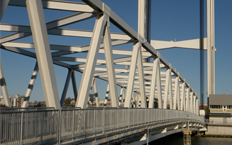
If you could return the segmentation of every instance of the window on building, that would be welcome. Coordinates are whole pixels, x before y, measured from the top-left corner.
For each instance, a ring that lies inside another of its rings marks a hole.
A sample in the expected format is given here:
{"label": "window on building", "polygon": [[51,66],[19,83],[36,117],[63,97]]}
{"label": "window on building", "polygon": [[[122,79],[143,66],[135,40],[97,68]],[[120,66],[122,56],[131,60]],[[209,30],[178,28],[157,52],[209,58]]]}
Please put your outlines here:
{"label": "window on building", "polygon": [[[222,105],[210,105],[210,108],[215,109],[221,109],[222,107]],[[232,109],[232,106],[231,107]]]}

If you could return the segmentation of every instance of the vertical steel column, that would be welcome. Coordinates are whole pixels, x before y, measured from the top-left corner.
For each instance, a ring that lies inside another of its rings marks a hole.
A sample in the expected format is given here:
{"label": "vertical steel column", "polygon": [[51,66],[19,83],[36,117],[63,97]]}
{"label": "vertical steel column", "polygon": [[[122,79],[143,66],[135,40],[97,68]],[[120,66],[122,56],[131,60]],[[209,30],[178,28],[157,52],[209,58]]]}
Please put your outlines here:
{"label": "vertical steel column", "polygon": [[47,107],[54,107],[55,109],[59,109],[60,107],[59,97],[58,90],[56,82],[55,74],[53,64],[48,38],[46,25],[44,15],[43,9],[42,2],[41,0],[26,0],[26,2],[31,28],[33,38],[35,47],[36,55],[40,71],[42,84],[44,92]]}
{"label": "vertical steel column", "polygon": [[62,94],[60,102],[61,107],[63,107],[63,106],[66,96],[69,84],[71,76],[71,75],[73,72],[73,70],[69,69],[68,68],[68,72],[66,80]]}
{"label": "vertical steel column", "polygon": [[146,18],[147,14],[147,0],[138,0],[138,34],[144,38],[147,39],[146,36],[147,38],[147,19],[146,21],[147,17]]}
{"label": "vertical steel column", "polygon": [[193,98],[193,113],[196,114],[196,95],[194,95]]}
{"label": "vertical steel column", "polygon": [[139,50],[141,46],[141,43],[139,42],[135,44],[134,44],[133,48],[131,61],[130,68],[129,76],[128,81],[126,95],[124,107],[128,107],[129,108],[130,106],[132,94],[134,84],[134,80],[135,76],[136,66],[138,55]]}
{"label": "vertical steel column", "polygon": [[0,23],[1,21],[1,20],[3,16],[7,6],[8,6],[8,4],[10,0],[0,0],[0,7],[1,5],[0,14]]}
{"label": "vertical steel column", "polygon": [[10,102],[7,88],[5,79],[2,66],[1,62],[1,58],[0,60],[0,81],[1,89],[4,99],[5,104],[7,107],[11,107],[11,103]]}
{"label": "vertical steel column", "polygon": [[162,95],[161,82],[160,67],[160,60],[159,59],[158,64],[157,68],[158,66],[157,71],[157,88],[158,102],[158,108],[162,109],[163,107]]}
{"label": "vertical steel column", "polygon": [[186,110],[184,110],[189,112],[189,94],[190,88],[188,87],[186,91]]}
{"label": "vertical steel column", "polygon": [[173,109],[173,100],[172,87],[172,79],[171,74],[171,70],[170,68],[169,79],[169,99],[170,109]]}
{"label": "vertical steel column", "polygon": [[29,83],[25,96],[22,106],[23,107],[27,107],[27,106],[29,102],[30,97],[35,83],[38,73],[39,69],[38,67],[38,63],[36,62],[32,75],[30,80]]}
{"label": "vertical steel column", "polygon": [[110,89],[109,91],[110,87],[109,89],[109,85],[108,83],[106,93],[105,97],[104,106],[107,106],[108,99],[109,93]]}
{"label": "vertical steel column", "polygon": [[[177,110],[177,107],[179,110],[180,106],[180,95],[178,94],[180,94],[179,90],[180,92],[179,87],[179,76],[176,76],[175,81],[175,85],[174,100],[174,104],[173,109]],[[177,104],[178,102],[178,106]]]}
{"label": "vertical steel column", "polygon": [[193,92],[191,92],[190,95],[190,108],[189,112],[193,113]]}
{"label": "vertical steel column", "polygon": [[143,63],[142,57],[142,53],[141,51],[142,47],[140,47],[140,49],[138,53],[138,59],[137,63],[138,69],[139,85],[140,87],[141,107],[143,108],[147,108],[147,102],[145,90],[144,79]]}
{"label": "vertical steel column", "polygon": [[207,45],[208,43],[207,48],[207,82],[208,92],[207,97],[209,97],[209,94],[215,94],[215,55],[214,38],[214,0],[207,0]]}
{"label": "vertical steel column", "polygon": [[182,82],[181,89],[182,87],[181,94],[181,106],[179,110],[185,111],[184,110],[185,96],[185,82]]}
{"label": "vertical steel column", "polygon": [[155,58],[157,59],[154,59],[153,64],[153,69],[151,83],[151,87],[149,101],[149,108],[154,108],[154,102],[155,90],[155,86],[157,75],[157,71],[158,73],[157,69],[159,64],[159,58]]}
{"label": "vertical steel column", "polygon": [[208,92],[207,97],[209,97],[209,94],[213,93],[211,92],[212,88],[212,81],[211,83],[212,79],[211,80],[212,76],[212,55],[211,40],[211,0],[207,0],[207,89],[208,87],[207,94]]}
{"label": "vertical steel column", "polygon": [[197,97],[196,102],[196,114],[199,115],[199,102]]}
{"label": "vertical steel column", "polygon": [[96,106],[99,107],[99,101],[98,94],[97,85],[96,78],[94,78],[94,85],[93,83],[94,87],[95,98]]}
{"label": "vertical steel column", "polygon": [[80,87],[80,91],[75,106],[78,107],[84,108],[87,103],[88,95],[89,97],[89,92],[93,77],[94,72],[96,65],[98,55],[99,51],[100,44],[102,39],[103,33],[105,26],[106,21],[104,15],[102,16],[97,18],[94,29],[93,35],[91,41],[90,48],[88,53],[87,60],[85,67],[85,69],[83,73]]}
{"label": "vertical steel column", "polygon": [[214,23],[215,23],[214,19],[215,15],[214,17],[214,10],[215,12],[214,7],[214,0],[212,0],[211,3],[211,38],[212,54],[212,94],[215,94],[215,50],[216,52],[215,47],[215,28]]}
{"label": "vertical steel column", "polygon": [[197,113],[197,96],[195,99],[195,111],[194,109],[196,115]]}
{"label": "vertical steel column", "polygon": [[118,107],[118,98],[117,87],[115,75],[115,71],[113,59],[112,46],[111,42],[110,29],[110,25],[109,16],[107,16],[107,24],[105,29],[105,33],[104,34],[103,39],[105,54],[106,64],[108,76],[108,81],[110,89],[111,102],[111,106],[114,107]]}
{"label": "vertical steel column", "polygon": [[[143,38],[147,39],[147,0],[138,0],[138,34]],[[147,108],[146,94],[145,92],[144,79],[143,64],[142,64],[144,60],[143,61],[141,51],[147,51],[141,47],[139,51],[138,58],[138,63],[139,79],[140,91],[141,103],[141,107],[143,108]]]}
{"label": "vertical steel column", "polygon": [[77,88],[75,75],[75,71],[73,69],[73,72],[71,76],[72,81],[73,89],[75,100],[77,100],[78,94]]}
{"label": "vertical steel column", "polygon": [[170,79],[171,75],[170,76],[171,71],[169,67],[166,72],[165,88],[164,101],[164,107],[162,108],[167,109],[168,93],[169,94],[170,93],[169,90],[169,82],[171,81],[169,81],[171,78]]}

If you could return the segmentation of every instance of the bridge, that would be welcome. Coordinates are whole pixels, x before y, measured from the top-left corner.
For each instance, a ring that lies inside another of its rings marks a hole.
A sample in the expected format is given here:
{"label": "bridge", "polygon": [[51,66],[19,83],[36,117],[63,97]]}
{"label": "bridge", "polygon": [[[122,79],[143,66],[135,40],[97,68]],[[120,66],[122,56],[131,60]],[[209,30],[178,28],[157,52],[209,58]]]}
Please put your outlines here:
{"label": "bridge", "polygon": [[[7,80],[4,76],[3,67],[0,60],[0,68],[1,88],[5,103],[9,108],[1,111],[0,122],[1,133],[0,138],[1,144],[48,144],[52,143],[73,144],[87,144],[91,143],[95,144],[117,142],[128,144],[131,143],[146,143],[161,137],[187,129],[199,131],[204,125],[204,119],[199,116],[199,97],[187,81],[181,75],[157,50],[161,49],[177,47],[203,50],[207,49],[208,57],[210,65],[209,69],[208,77],[212,78],[208,89],[212,95],[214,89],[214,53],[215,49],[214,45],[213,0],[207,0],[207,17],[211,17],[207,22],[209,33],[206,38],[195,39],[183,41],[171,42],[166,41],[150,40],[149,35],[148,16],[147,7],[150,3],[145,0],[138,0],[138,32],[133,29],[121,18],[104,3],[99,0],[83,0],[83,3],[67,1],[47,0],[1,0],[1,6],[2,8],[1,17],[7,17],[7,13],[3,14],[8,6],[19,7],[26,7],[29,16],[30,26],[24,25],[0,24],[0,31],[15,32],[11,34],[1,37],[1,49],[33,58],[37,60],[25,95],[25,99],[23,103],[23,109],[11,108],[7,86]],[[40,73],[47,108],[40,110],[36,110],[32,108],[26,108],[30,98],[38,73]],[[81,37],[91,39],[89,44],[81,46],[62,45],[56,44],[49,44],[48,35],[58,35],[64,37]],[[59,97],[55,75],[54,64],[68,69],[67,77],[61,97]],[[55,20],[46,23],[44,13],[44,9],[48,9],[56,11],[69,11],[74,12],[74,14]],[[63,108],[70,81],[72,79],[73,91],[76,102],[75,108]],[[86,30],[68,29],[62,27],[75,23],[89,23],[88,19],[95,19],[93,31]],[[108,82],[106,92],[105,107],[100,106],[98,100],[98,89],[105,89],[96,85],[98,79]],[[96,108],[89,107],[89,98],[93,88],[96,101]],[[82,73],[79,91],[77,89],[75,71]],[[32,35],[34,43],[22,42],[15,41]],[[112,25],[122,32],[116,33],[111,32]],[[111,98],[111,106],[106,106],[109,94]],[[121,88],[120,93],[117,90],[117,86]],[[154,106],[157,100],[158,105]]]}

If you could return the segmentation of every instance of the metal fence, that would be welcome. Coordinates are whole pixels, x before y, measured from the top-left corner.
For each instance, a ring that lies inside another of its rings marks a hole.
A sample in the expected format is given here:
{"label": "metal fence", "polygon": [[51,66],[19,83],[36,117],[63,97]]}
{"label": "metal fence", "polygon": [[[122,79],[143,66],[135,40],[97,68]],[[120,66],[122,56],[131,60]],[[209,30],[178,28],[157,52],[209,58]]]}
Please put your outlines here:
{"label": "metal fence", "polygon": [[117,130],[121,130],[136,127],[142,127],[150,125],[152,123],[159,122],[163,121],[164,122],[172,120],[184,120],[188,119],[193,120],[204,122],[203,118],[195,114],[187,112],[175,110],[155,109],[127,109],[105,108],[84,109],[70,108],[59,110],[46,110],[28,111],[0,112],[0,144],[44,144],[59,143],[65,140],[69,140],[81,137],[86,137],[90,135],[104,134],[105,133]]}
{"label": "metal fence", "polygon": [[58,138],[58,131],[59,121],[58,123],[59,117],[59,111],[57,110],[39,110],[37,111],[12,111],[0,112],[0,144],[13,144],[17,145],[22,144],[39,144],[53,142],[57,142]]}
{"label": "metal fence", "polygon": [[43,110],[54,110],[54,107],[29,107],[25,108],[15,107],[10,108],[6,107],[0,107],[0,112],[4,112],[8,111],[12,112],[13,111],[28,111]]}

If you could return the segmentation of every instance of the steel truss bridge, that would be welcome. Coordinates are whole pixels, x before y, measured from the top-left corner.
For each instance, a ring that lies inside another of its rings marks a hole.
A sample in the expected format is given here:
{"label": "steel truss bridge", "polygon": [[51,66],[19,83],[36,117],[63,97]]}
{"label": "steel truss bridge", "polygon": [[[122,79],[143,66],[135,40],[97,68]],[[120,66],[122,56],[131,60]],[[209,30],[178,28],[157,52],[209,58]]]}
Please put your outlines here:
{"label": "steel truss bridge", "polygon": [[[165,136],[161,133],[166,133],[171,130],[170,134],[188,127],[197,130],[204,126],[204,121],[198,114],[199,110],[198,106],[199,98],[191,86],[180,74],[157,50],[161,49],[177,47],[195,49],[200,49],[200,46],[208,50],[208,59],[214,60],[214,15],[213,11],[214,4],[213,0],[207,0],[207,19],[207,23],[210,35],[206,38],[172,42],[153,40],[148,40],[146,23],[147,13],[147,4],[146,0],[139,0],[138,13],[138,32],[133,29],[122,19],[104,3],[99,0],[83,0],[83,3],[53,0],[1,0],[1,17],[7,17],[7,13],[4,15],[7,6],[24,7],[27,9],[30,23],[30,26],[22,25],[0,24],[0,30],[14,33],[0,38],[1,48],[2,49],[37,59],[28,88],[25,94],[26,98],[23,103],[23,107],[27,106],[38,73],[40,73],[45,98],[47,107],[52,107],[55,109],[50,109],[37,111],[28,109],[1,111],[0,124],[1,130],[0,143],[7,143],[25,144],[30,143],[59,143],[67,139],[72,139],[78,143],[87,143],[91,142],[100,143],[109,142],[109,140],[123,140],[126,136],[147,135],[146,141],[151,141],[149,135]],[[106,102],[109,94],[111,98],[111,106],[107,108],[89,108],[88,105],[89,96],[93,88],[95,93],[96,105],[99,107],[98,98],[98,92],[96,79],[100,79],[108,82],[106,94]],[[83,46],[74,46],[50,44],[48,40],[48,35],[54,35],[89,38],[91,39],[90,44]],[[55,75],[54,64],[68,69],[67,79],[60,100]],[[71,11],[76,13],[47,23],[45,22],[44,9],[64,11]],[[62,109],[68,88],[71,79],[76,102],[75,109]],[[60,28],[74,23],[83,22],[95,18],[96,20],[92,31]],[[1,88],[5,101],[6,106],[11,107],[5,79],[2,66],[0,60],[0,68]],[[212,94],[214,90],[214,70],[214,63],[207,69],[211,71],[208,76],[213,83],[209,86]],[[78,93],[75,76],[75,71],[83,73]],[[33,37],[34,43],[18,42],[14,41],[29,36]],[[113,25],[123,32],[121,33],[112,33],[110,27]],[[126,44],[131,44],[132,48],[124,49],[124,45],[129,46]],[[153,102],[158,100],[158,106],[156,109]],[[117,86],[122,88],[118,96]],[[100,57],[99,54],[104,54],[106,57]],[[121,45],[123,49],[117,49]],[[17,134],[13,133],[17,128]],[[186,125],[188,119],[190,124]],[[145,61],[149,58],[151,61]]]}

